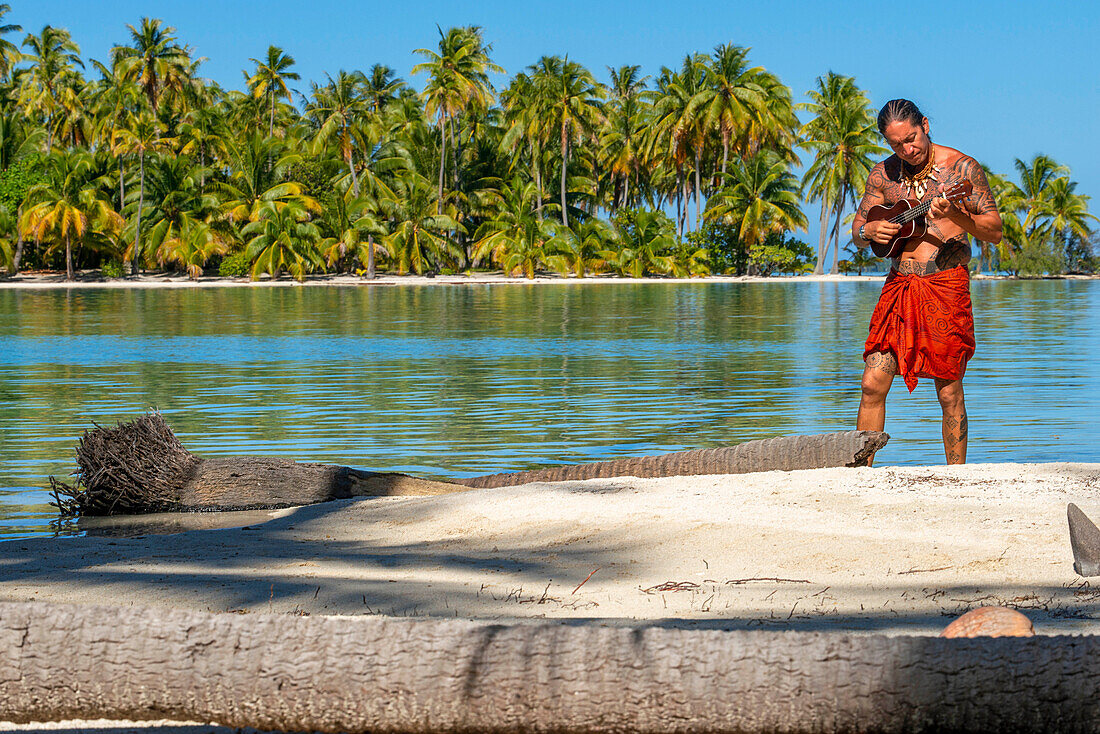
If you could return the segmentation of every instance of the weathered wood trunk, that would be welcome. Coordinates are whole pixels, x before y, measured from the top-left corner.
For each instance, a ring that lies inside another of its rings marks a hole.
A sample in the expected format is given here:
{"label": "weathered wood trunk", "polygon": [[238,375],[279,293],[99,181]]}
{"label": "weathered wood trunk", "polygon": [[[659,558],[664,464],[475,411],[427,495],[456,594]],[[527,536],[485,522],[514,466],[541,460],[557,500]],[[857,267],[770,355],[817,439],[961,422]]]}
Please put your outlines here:
{"label": "weathered wood trunk", "polygon": [[220,510],[262,508],[301,505],[360,496],[436,495],[469,489],[464,486],[452,483],[427,480],[397,473],[363,471],[341,466],[298,462],[289,459],[248,456],[204,459],[196,467],[193,474],[180,488],[179,510],[215,509]]}
{"label": "weathered wood trunk", "polygon": [[889,438],[887,434],[873,431],[849,431],[835,433],[749,441],[735,446],[677,452],[658,456],[633,458],[577,465],[565,465],[539,470],[451,480],[456,483],[478,488],[510,486],[539,481],[560,481],[623,476],[650,477],[685,476],[712,474],[735,474],[768,471],[790,471],[803,469],[854,466],[862,465],[875,452],[885,446]]}
{"label": "weathered wood trunk", "polygon": [[193,720],[274,730],[338,732],[816,732],[932,732],[951,731],[1090,732],[1100,729],[1100,636],[953,639],[789,632],[689,630],[553,625],[488,625],[465,621],[223,614],[24,603],[0,603],[0,719],[21,722],[80,718]]}
{"label": "weathered wood trunk", "polygon": [[326,464],[300,463],[288,459],[250,456],[203,459],[187,451],[158,412],[112,428],[97,427],[85,433],[77,447],[78,483],[75,487],[51,479],[56,503],[63,516],[94,516],[189,510],[236,510],[284,507],[361,496],[430,495],[479,488],[514,486],[537,481],[561,481],[621,476],[660,477],[855,466],[862,464],[888,441],[888,435],[880,432],[854,431],[753,441],[730,447],[686,451],[651,457],[641,457],[447,481],[432,481],[395,473],[379,473]]}

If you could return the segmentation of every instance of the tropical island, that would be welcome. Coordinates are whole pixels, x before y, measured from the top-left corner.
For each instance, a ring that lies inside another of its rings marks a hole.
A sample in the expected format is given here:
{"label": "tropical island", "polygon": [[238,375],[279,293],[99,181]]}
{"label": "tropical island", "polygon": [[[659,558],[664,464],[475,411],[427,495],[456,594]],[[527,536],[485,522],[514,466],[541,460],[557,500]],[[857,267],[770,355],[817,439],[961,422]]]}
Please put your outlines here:
{"label": "tropical island", "polygon": [[[421,60],[412,70],[420,92],[384,65],[332,74],[298,92],[294,56],[276,45],[244,71],[245,89],[230,90],[202,77],[202,62],[163,20],[143,17],[105,60],[85,59],[67,29],[49,26],[20,38],[22,27],[2,22],[10,5],[0,4],[0,257],[10,276],[26,271],[94,272],[104,279],[150,273],[232,277],[425,275],[496,272],[532,280],[537,274],[687,277],[853,272],[882,266],[846,236],[845,214],[859,199],[872,164],[885,153],[867,96],[852,77],[827,72],[799,105],[777,75],[751,62],[748,48],[723,43],[710,54],[692,53],[650,78],[632,64],[608,69],[609,83],[569,57],[543,56],[496,88],[489,74],[502,74],[479,27],[440,28],[437,47],[414,50]],[[1014,275],[1092,274],[1096,269],[1094,217],[1065,165],[1041,155],[1016,161],[1014,175],[988,171],[1006,227],[1002,244],[978,243],[974,269]],[[807,227],[809,206],[819,209],[820,236],[815,249],[795,236]]]}

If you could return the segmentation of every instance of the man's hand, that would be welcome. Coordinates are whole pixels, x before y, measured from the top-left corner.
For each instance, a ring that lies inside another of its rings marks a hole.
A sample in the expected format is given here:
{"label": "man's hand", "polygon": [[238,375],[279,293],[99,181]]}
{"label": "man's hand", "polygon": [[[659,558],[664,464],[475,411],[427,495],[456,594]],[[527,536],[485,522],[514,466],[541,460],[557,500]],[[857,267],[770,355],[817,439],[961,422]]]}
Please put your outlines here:
{"label": "man's hand", "polygon": [[935,219],[948,218],[952,218],[954,214],[959,213],[959,210],[946,198],[937,196],[932,200],[930,208],[931,218]]}
{"label": "man's hand", "polygon": [[876,220],[865,224],[863,232],[868,242],[874,242],[880,244],[886,244],[901,230],[901,225],[884,220]]}

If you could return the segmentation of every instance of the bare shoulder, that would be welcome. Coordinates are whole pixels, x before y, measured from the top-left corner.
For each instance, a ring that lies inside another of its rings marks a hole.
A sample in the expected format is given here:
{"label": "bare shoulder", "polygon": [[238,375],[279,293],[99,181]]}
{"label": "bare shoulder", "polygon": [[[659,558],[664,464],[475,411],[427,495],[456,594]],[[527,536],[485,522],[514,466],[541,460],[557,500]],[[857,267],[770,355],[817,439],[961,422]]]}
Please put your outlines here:
{"label": "bare shoulder", "polygon": [[954,155],[943,165],[947,172],[943,185],[946,186],[968,180],[971,184],[973,191],[966,201],[966,208],[973,214],[985,214],[997,211],[996,203],[982,165],[974,158],[954,149],[945,148]]}
{"label": "bare shoulder", "polygon": [[942,145],[935,145],[937,164],[942,167],[949,168],[954,166],[958,163],[960,159],[967,156],[960,151],[951,147]]}

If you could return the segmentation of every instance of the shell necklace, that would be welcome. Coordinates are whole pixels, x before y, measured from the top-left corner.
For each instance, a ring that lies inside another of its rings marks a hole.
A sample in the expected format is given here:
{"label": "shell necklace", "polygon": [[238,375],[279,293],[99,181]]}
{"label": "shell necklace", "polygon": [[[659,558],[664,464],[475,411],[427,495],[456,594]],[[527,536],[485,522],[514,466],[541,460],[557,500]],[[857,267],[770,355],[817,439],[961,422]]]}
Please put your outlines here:
{"label": "shell necklace", "polygon": [[928,181],[939,182],[935,175],[941,168],[935,165],[935,146],[934,143],[927,162],[921,170],[913,174],[906,174],[908,166],[903,160],[902,173],[902,180],[908,188],[910,196],[922,201],[926,193]]}

